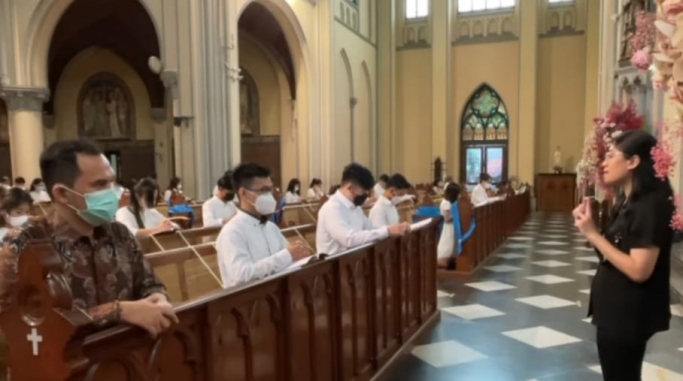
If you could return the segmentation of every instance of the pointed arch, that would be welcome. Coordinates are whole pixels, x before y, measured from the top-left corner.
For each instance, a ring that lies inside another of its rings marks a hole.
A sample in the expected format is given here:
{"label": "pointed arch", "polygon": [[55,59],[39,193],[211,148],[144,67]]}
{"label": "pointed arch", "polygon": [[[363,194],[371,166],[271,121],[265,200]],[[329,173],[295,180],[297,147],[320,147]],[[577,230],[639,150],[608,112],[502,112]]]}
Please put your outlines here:
{"label": "pointed arch", "polygon": [[502,98],[494,88],[487,83],[483,83],[473,91],[463,109],[460,120],[461,166],[461,181],[471,185],[478,183],[481,173],[488,173],[495,184],[499,183],[507,179],[508,155],[509,117],[507,108]]}
{"label": "pointed arch", "polygon": [[349,83],[349,88],[351,97],[354,97],[355,92],[354,91],[354,86],[352,70],[351,66],[350,61],[346,52],[343,48],[340,50],[340,54],[345,67]]}

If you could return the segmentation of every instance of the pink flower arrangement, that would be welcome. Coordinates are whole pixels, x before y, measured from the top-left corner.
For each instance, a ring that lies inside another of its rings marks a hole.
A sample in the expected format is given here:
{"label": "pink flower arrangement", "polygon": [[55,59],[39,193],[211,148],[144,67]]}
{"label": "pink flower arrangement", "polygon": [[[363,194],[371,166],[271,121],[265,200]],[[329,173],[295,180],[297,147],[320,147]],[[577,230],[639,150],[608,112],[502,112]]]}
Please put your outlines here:
{"label": "pink flower arrangement", "polygon": [[[657,177],[664,181],[672,175],[677,162],[677,158],[681,156],[677,144],[679,142],[683,143],[683,123],[677,122],[660,123],[657,127],[658,144],[652,149],[651,153],[654,163],[655,172]],[[675,212],[671,222],[672,229],[683,231],[683,212],[680,195],[675,195],[672,201],[675,207]]]}
{"label": "pink flower arrangement", "polygon": [[655,42],[656,33],[655,22],[655,14],[643,11],[639,11],[636,15],[636,27],[635,32],[630,41],[631,50],[633,54],[631,58],[631,63],[640,70],[647,71],[653,61],[650,53],[651,49]]}
{"label": "pink flower arrangement", "polygon": [[675,196],[672,202],[673,202],[675,207],[675,211],[673,216],[671,222],[670,226],[675,230],[679,231],[683,231],[683,204],[682,199],[680,194]]}

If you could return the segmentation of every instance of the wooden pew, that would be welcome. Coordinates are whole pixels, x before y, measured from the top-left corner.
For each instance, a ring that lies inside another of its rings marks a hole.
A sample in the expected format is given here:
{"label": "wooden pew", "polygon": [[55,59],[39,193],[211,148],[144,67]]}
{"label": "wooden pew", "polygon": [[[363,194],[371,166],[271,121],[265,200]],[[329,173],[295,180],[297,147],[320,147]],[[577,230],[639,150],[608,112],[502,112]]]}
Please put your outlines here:
{"label": "wooden pew", "polygon": [[439,315],[436,301],[436,239],[438,220],[401,238],[389,239],[237,287],[217,291],[175,307],[181,322],[169,332],[154,340],[138,328],[119,326],[100,331],[91,325],[86,316],[72,310],[70,293],[62,271],[61,260],[49,245],[36,243],[28,246],[18,261],[19,283],[14,287],[8,308],[0,317],[0,325],[11,348],[9,360],[13,381],[124,380],[280,380],[284,381],[315,380],[366,380],[379,375],[395,354],[404,349],[421,330],[438,320]]}
{"label": "wooden pew", "polygon": [[[178,247],[168,248],[147,253],[145,257],[154,269],[157,275],[167,287],[170,299],[174,302],[181,302],[198,298],[210,292],[221,288],[221,282],[214,277],[221,278],[218,266],[216,249],[214,244],[219,229],[192,229],[196,231],[180,231],[165,237],[181,237],[173,243],[183,244],[182,236],[187,232],[194,234],[200,230],[205,230],[199,236],[206,240],[202,242],[193,241],[190,246],[185,244]],[[304,240],[315,253],[315,234],[316,226],[311,224],[287,228],[282,230],[283,235],[289,240],[298,239]],[[207,234],[216,231],[216,236],[211,237]],[[207,270],[207,265],[211,270]]]}
{"label": "wooden pew", "polygon": [[466,192],[461,193],[459,201],[460,222],[463,234],[469,230],[473,221],[476,226],[471,236],[462,245],[462,253],[456,257],[456,271],[439,270],[438,275],[442,277],[449,277],[455,274],[471,273],[479,266],[512,234],[524,223],[530,212],[530,191],[519,194],[508,192],[505,198],[474,207],[471,202]]}

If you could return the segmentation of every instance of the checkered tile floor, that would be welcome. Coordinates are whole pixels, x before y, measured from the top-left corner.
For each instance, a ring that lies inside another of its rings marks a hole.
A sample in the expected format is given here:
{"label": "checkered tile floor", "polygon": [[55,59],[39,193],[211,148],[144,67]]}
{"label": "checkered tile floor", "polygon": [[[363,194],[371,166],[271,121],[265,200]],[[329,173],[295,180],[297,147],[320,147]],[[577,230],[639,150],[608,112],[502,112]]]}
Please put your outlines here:
{"label": "checkered tile floor", "polygon": [[[500,248],[486,264],[473,275],[439,282],[440,323],[418,340],[411,353],[399,359],[389,380],[528,381],[589,381],[602,379],[594,338],[595,330],[586,317],[590,286],[597,265],[595,255],[584,247],[584,242],[568,216],[534,214],[526,224]],[[658,334],[650,341],[643,370],[643,381],[683,381],[683,306],[674,305],[670,331]]]}

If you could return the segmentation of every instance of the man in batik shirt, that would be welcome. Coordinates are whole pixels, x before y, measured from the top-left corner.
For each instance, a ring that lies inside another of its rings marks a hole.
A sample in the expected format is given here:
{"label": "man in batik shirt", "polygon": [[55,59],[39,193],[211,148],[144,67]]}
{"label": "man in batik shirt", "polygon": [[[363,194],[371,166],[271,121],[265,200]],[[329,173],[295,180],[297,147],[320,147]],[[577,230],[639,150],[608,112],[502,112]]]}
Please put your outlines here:
{"label": "man in batik shirt", "polygon": [[164,285],[157,279],[149,265],[145,260],[136,240],[126,227],[113,221],[118,205],[119,194],[114,187],[115,174],[101,150],[94,143],[84,140],[55,142],[43,152],[40,158],[41,175],[52,199],[52,207],[47,216],[30,221],[6,234],[0,250],[0,314],[8,308],[11,288],[18,280],[17,270],[19,257],[29,241],[50,238],[64,265],[64,273],[71,288],[74,308],[81,310],[90,316],[95,324],[104,325],[115,322],[123,322],[138,326],[155,336],[167,329],[177,318],[166,297]]}

